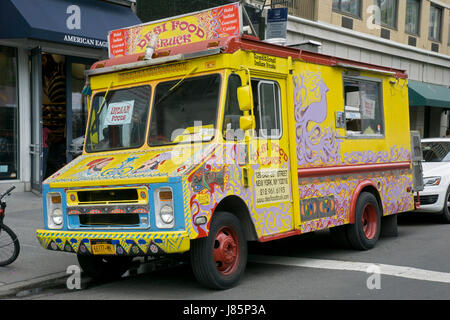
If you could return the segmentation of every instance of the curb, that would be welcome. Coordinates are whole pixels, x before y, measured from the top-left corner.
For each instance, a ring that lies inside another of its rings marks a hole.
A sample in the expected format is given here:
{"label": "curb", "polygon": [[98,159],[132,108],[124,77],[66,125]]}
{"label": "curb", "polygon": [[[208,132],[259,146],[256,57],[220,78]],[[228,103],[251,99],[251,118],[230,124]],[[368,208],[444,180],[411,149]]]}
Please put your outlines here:
{"label": "curb", "polygon": [[46,289],[60,285],[66,281],[62,282],[61,280],[66,279],[69,275],[65,272],[60,272],[38,277],[32,279],[20,281],[9,284],[1,285],[0,288],[0,299],[19,298],[22,291],[26,291],[28,288],[31,292],[32,289],[36,290],[37,289],[41,290]]}

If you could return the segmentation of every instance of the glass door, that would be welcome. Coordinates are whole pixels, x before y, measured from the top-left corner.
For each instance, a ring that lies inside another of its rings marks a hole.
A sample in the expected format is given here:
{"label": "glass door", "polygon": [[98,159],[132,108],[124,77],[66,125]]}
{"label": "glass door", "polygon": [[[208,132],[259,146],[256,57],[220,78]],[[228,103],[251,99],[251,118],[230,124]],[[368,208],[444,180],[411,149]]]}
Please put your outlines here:
{"label": "glass door", "polygon": [[87,97],[82,95],[82,91],[85,84],[85,78],[84,71],[89,69],[90,67],[96,60],[71,57],[67,57],[66,61],[67,97],[66,131],[67,145],[66,155],[67,163],[74,159],[82,153],[85,131],[87,121],[88,111]]}
{"label": "glass door", "polygon": [[32,191],[39,193],[41,192],[41,185],[43,173],[42,174],[43,166],[42,129],[42,56],[41,49],[38,47],[31,50],[31,97],[32,101],[31,106],[31,142],[30,146],[31,162],[31,183]]}

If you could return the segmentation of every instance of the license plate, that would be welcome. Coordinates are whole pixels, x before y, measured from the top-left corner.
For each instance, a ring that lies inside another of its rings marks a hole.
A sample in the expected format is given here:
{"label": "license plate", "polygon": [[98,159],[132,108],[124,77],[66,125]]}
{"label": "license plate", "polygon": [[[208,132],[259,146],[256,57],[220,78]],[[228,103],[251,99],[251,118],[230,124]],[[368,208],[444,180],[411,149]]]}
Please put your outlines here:
{"label": "license plate", "polygon": [[92,247],[92,253],[96,255],[113,255],[115,254],[115,250],[114,245],[110,244],[94,244],[90,247]]}

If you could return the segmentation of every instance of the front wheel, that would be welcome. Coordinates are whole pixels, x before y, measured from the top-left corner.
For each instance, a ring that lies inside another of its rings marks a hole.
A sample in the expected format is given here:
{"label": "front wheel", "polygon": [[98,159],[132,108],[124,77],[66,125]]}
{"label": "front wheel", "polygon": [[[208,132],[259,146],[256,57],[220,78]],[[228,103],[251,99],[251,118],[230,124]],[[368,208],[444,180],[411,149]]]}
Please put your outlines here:
{"label": "front wheel", "polygon": [[208,237],[203,238],[192,241],[190,257],[192,269],[197,280],[202,284],[208,287],[216,289],[226,289],[234,286],[239,282],[244,272],[247,261],[247,242],[238,218],[232,214],[227,212],[216,212],[211,223]]}
{"label": "front wheel", "polygon": [[14,262],[17,258],[19,254],[20,250],[20,246],[19,241],[16,235],[10,228],[3,224],[0,224],[0,266],[5,266],[10,264]]}
{"label": "front wheel", "polygon": [[114,280],[121,277],[130,267],[132,262],[133,257],[129,256],[112,256],[90,255],[83,255],[79,254],[77,256],[79,264],[82,269],[86,275],[95,279],[102,280]]}
{"label": "front wheel", "polygon": [[450,223],[450,185],[449,188],[448,188],[445,196],[445,200],[443,209],[441,215],[443,222],[448,223]]}
{"label": "front wheel", "polygon": [[368,192],[364,192],[359,195],[356,205],[355,212],[355,223],[353,224],[347,225],[347,234],[349,242],[354,249],[361,250],[367,250],[373,248],[378,240],[381,228],[380,226],[381,222],[381,212],[376,197],[372,194]]}

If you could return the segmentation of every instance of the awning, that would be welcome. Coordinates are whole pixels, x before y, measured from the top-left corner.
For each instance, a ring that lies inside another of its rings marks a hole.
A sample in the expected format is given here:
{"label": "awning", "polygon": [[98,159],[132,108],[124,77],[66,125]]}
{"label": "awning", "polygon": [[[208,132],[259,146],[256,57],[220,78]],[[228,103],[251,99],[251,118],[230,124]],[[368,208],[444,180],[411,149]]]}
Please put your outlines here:
{"label": "awning", "polygon": [[142,23],[129,7],[96,0],[0,0],[0,38],[7,39],[21,39],[25,38],[63,43],[96,48],[107,48],[107,36],[109,31]]}
{"label": "awning", "polygon": [[409,100],[410,106],[425,106],[446,108],[450,108],[450,89],[444,86],[409,80],[408,89],[409,87]]}

